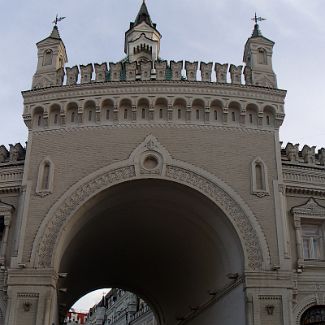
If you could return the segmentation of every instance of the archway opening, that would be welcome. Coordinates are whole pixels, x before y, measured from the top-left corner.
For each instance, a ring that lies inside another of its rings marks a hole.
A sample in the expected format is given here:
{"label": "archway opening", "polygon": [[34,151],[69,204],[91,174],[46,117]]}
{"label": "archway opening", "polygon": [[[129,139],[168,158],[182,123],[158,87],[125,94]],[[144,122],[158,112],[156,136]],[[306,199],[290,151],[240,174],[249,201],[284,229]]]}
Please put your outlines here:
{"label": "archway opening", "polygon": [[[58,306],[70,306],[80,297],[88,292],[102,287],[121,288],[134,293],[146,301],[155,314],[158,324],[180,324],[187,319],[187,324],[210,324],[217,319],[224,324],[245,324],[245,308],[243,287],[238,281],[244,269],[244,260],[243,251],[237,233],[224,213],[209,199],[201,193],[181,184],[157,179],[133,180],[116,185],[94,196],[78,210],[65,230],[65,235],[61,238],[62,256],[56,257],[60,260],[59,273],[68,275],[58,281]],[[67,310],[61,309],[61,320]]]}
{"label": "archway opening", "polygon": [[318,306],[314,306],[305,311],[301,318],[300,324],[303,325],[325,325],[325,306],[323,305],[316,305]]}

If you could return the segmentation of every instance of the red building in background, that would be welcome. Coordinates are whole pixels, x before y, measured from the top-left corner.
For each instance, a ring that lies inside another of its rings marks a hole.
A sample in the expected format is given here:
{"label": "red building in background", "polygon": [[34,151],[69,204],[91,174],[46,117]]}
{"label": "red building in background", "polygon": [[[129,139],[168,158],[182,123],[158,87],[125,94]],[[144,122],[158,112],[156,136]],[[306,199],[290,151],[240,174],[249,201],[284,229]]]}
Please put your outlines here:
{"label": "red building in background", "polygon": [[85,324],[87,319],[87,314],[85,313],[77,312],[72,309],[67,314],[64,324],[81,324]]}

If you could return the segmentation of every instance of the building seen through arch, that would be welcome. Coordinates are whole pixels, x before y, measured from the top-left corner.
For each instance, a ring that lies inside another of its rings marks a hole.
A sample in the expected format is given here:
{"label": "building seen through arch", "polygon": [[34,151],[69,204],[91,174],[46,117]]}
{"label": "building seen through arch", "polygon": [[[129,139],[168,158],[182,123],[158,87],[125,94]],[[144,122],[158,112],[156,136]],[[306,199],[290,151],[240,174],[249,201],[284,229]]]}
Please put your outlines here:
{"label": "building seen through arch", "polygon": [[[28,130],[28,146],[18,144],[0,147],[0,325],[63,325],[72,304],[87,293],[99,288],[122,288],[112,291],[128,299],[127,310],[118,310],[133,325],[145,315],[142,311],[149,307],[156,320],[146,320],[148,324],[167,325],[208,325],[212,324],[267,325],[323,324],[325,294],[325,149],[289,143],[281,147],[279,130],[283,122],[286,91],[278,88],[272,60],[275,42],[263,36],[257,21],[243,48],[243,63],[169,61],[160,56],[161,35],[144,1],[136,17],[125,34],[124,58],[118,62],[99,63],[68,67],[67,48],[56,24],[48,37],[37,43],[37,68],[32,80],[32,89],[23,91],[23,118]],[[98,324],[114,324],[114,317],[108,318],[110,295],[104,298],[104,318]],[[145,301],[147,305],[141,309],[141,301]]]}

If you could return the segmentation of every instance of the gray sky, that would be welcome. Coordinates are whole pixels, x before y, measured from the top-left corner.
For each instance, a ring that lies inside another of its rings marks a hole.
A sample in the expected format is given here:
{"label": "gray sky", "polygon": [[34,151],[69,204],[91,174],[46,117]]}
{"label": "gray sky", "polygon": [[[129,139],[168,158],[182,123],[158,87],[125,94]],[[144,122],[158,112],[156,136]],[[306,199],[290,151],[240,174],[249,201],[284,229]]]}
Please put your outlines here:
{"label": "gray sky", "polygon": [[[268,19],[261,24],[263,35],[275,41],[274,56],[274,69],[277,74],[279,87],[288,90],[286,105],[286,119],[281,130],[281,141],[321,146],[325,146],[325,134],[324,121],[325,113],[324,68],[321,61],[325,56],[325,0],[178,0],[147,0],[147,4],[152,17],[163,37],[161,47],[161,56],[166,59],[181,59],[241,64],[244,45],[252,31],[253,23],[250,19],[255,12]],[[67,49],[69,60],[68,66],[82,64],[120,60],[124,56],[123,49],[124,33],[128,29],[130,20],[134,20],[142,0],[59,0],[53,1],[23,0],[1,1],[0,8],[1,51],[0,56],[2,64],[0,71],[0,102],[2,121],[0,131],[0,144],[6,144],[27,141],[27,131],[21,117],[23,108],[20,91],[30,88],[37,61],[36,42],[48,36],[52,28],[52,21],[57,13],[68,17],[60,25],[60,32]]]}
{"label": "gray sky", "polygon": [[[263,35],[275,41],[273,65],[278,77],[279,88],[288,90],[286,105],[286,118],[280,134],[281,140],[310,145],[325,146],[325,96],[323,60],[325,56],[325,0],[320,0],[147,0],[147,4],[152,17],[162,35],[161,57],[168,60],[194,60],[210,62],[241,64],[245,42],[252,32],[253,23],[250,19],[256,13],[268,19],[260,25]],[[58,0],[54,1],[24,0],[2,1],[0,3],[0,29],[1,33],[0,104],[1,115],[0,144],[6,144],[20,142],[24,143],[27,139],[27,130],[21,117],[23,109],[20,91],[30,89],[32,78],[36,68],[37,54],[35,43],[50,35],[52,27],[51,23],[57,13],[67,17],[59,26],[61,36],[66,46],[69,59],[69,65],[117,61],[124,57],[123,49],[124,33],[129,27],[129,22],[134,20],[142,0]]]}

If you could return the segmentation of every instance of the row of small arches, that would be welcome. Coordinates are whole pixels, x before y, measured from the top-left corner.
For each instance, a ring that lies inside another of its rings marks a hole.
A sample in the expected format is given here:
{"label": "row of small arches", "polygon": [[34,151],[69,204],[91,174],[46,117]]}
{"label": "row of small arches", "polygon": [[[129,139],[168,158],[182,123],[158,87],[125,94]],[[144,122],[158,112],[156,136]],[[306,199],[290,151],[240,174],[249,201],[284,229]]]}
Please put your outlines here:
{"label": "row of small arches", "polygon": [[223,101],[217,100],[212,101],[208,109],[203,100],[197,98],[188,106],[185,99],[178,98],[169,106],[166,98],[158,98],[152,106],[147,98],[141,98],[135,106],[130,99],[122,99],[116,107],[112,99],[104,99],[98,108],[94,100],[85,101],[81,107],[75,102],[68,103],[64,108],[59,104],[52,104],[47,111],[43,107],[39,106],[34,109],[32,114],[34,127],[42,127],[44,124],[44,118],[48,117],[48,125],[52,126],[61,124],[61,117],[64,116],[67,124],[79,123],[81,122],[79,117],[82,113],[82,123],[90,122],[105,121],[109,122],[120,121],[122,122],[147,120],[156,121],[187,121],[198,122],[235,123],[243,123],[254,126],[260,124],[267,126],[274,126],[276,109],[272,106],[267,106],[261,107],[251,103],[244,106],[237,102],[231,102],[226,109]]}

